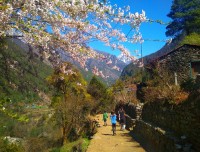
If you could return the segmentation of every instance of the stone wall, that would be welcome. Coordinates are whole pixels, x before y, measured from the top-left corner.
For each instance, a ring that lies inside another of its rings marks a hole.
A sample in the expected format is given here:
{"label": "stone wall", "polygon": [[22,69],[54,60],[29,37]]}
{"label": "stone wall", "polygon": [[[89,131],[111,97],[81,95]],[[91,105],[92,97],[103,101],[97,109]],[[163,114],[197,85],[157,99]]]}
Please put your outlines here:
{"label": "stone wall", "polygon": [[200,148],[200,91],[198,91],[189,96],[188,100],[178,105],[170,104],[167,102],[161,102],[161,101],[146,103],[143,108],[142,115],[142,120],[146,122],[155,126],[157,126],[175,134],[176,137],[180,138],[184,137],[187,142],[192,144],[192,148],[197,152]]}
{"label": "stone wall", "polygon": [[166,69],[170,72],[173,76],[175,71],[177,74],[178,83],[180,83],[185,80],[189,78],[191,75],[191,61],[196,61],[200,60],[200,46],[190,45],[184,45],[171,52],[166,55],[163,56],[158,59],[158,63],[161,68],[166,70]]}
{"label": "stone wall", "polygon": [[136,120],[139,120],[141,117],[142,109],[143,105],[144,104],[140,103],[136,105],[132,103],[121,103],[117,104],[117,105],[115,110],[117,114],[119,112],[117,111],[121,108],[123,108],[125,112],[126,122],[126,129],[131,130],[135,125]]}
{"label": "stone wall", "polygon": [[[195,152],[199,151],[200,147],[200,90],[191,94],[187,100],[182,103],[178,105],[167,103],[169,102],[159,101],[151,102],[144,104],[142,109],[142,114],[141,118],[137,117],[137,106],[133,104],[124,104],[123,107],[127,114],[126,119],[127,119],[126,124],[128,129],[133,133],[133,137],[139,141],[144,147],[147,151],[152,152],[182,152]],[[133,119],[131,116],[128,115],[133,115]],[[120,107],[123,105],[117,105]]]}
{"label": "stone wall", "polygon": [[158,127],[156,127],[150,124],[145,122],[142,120],[137,120],[136,123],[136,125],[133,130],[133,137],[140,142],[141,145],[149,152],[178,152],[182,151],[179,149],[187,148],[187,146],[185,143],[183,146],[181,140],[180,140],[174,137],[174,135],[169,132],[167,132],[164,130]]}

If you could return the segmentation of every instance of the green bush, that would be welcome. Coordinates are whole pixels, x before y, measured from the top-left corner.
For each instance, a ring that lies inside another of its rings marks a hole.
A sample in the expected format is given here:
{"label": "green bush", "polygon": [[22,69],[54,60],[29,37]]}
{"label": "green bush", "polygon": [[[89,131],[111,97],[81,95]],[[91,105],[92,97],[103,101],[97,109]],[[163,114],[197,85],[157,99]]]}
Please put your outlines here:
{"label": "green bush", "polygon": [[86,152],[87,149],[89,144],[90,140],[86,138],[82,138],[78,140],[73,142],[68,143],[63,146],[59,148],[58,147],[54,148],[51,150],[49,151],[52,152],[72,152],[77,151],[82,152]]}
{"label": "green bush", "polygon": [[6,140],[0,139],[0,152],[24,152],[25,151],[22,146],[22,145],[19,144],[19,145],[12,143],[10,143]]}
{"label": "green bush", "polygon": [[49,146],[46,139],[42,138],[34,137],[30,137],[32,138],[28,138],[26,141],[26,143],[25,147],[26,151],[31,152],[41,152],[46,150],[50,147]]}
{"label": "green bush", "polygon": [[50,152],[60,152],[60,148],[52,148],[54,149],[50,150]]}
{"label": "green bush", "polygon": [[[72,152],[77,151],[82,152],[86,152],[87,148],[89,144],[89,139],[85,138],[82,138],[78,140],[70,143],[65,144],[61,149],[60,147],[60,152]],[[54,152],[58,152],[58,148],[57,150],[56,148],[57,151],[51,151]]]}
{"label": "green bush", "polygon": [[200,34],[194,33],[189,34],[191,35],[185,36],[185,37],[181,43],[181,45],[186,44],[199,45],[200,43]]}

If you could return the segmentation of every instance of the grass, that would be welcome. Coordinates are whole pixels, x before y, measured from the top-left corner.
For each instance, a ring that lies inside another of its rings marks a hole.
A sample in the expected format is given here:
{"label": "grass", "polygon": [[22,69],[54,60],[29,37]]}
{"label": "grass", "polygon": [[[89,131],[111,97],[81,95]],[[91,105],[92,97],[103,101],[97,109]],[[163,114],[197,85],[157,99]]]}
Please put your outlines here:
{"label": "grass", "polygon": [[60,148],[55,148],[50,152],[72,152],[78,150],[76,151],[86,152],[87,149],[90,142],[90,140],[86,138],[80,138],[79,140],[72,142],[66,144]]}
{"label": "grass", "polygon": [[200,34],[194,33],[191,34],[185,37],[181,43],[181,45],[186,44],[196,45],[200,45]]}

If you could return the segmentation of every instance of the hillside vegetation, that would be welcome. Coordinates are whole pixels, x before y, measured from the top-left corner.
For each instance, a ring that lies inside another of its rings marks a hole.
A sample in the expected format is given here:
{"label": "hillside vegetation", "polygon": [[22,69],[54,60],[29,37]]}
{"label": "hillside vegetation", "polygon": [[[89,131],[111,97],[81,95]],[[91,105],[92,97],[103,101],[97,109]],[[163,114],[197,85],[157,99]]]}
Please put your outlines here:
{"label": "hillside vegetation", "polygon": [[[88,138],[94,134],[96,130],[92,120],[89,117],[90,113],[102,112],[106,108],[110,109],[109,106],[113,99],[111,95],[107,91],[106,85],[97,85],[103,83],[99,79],[93,83],[88,84],[82,76],[82,73],[71,64],[66,62],[54,69],[40,60],[34,53],[29,52],[27,45],[20,45],[13,39],[7,39],[5,40],[1,40],[0,55],[0,72],[2,73],[0,76],[0,133],[0,151],[21,151],[19,152],[27,151],[31,152],[40,151],[55,151],[64,150],[71,151],[75,148],[81,149],[85,151],[89,142]],[[21,144],[20,145],[14,144],[10,148],[10,140],[19,140]],[[88,91],[87,87],[91,88],[99,94],[98,99],[95,95]],[[72,68],[75,73],[69,74],[62,72],[63,68],[67,71]],[[5,138],[9,138],[8,142]]]}
{"label": "hillside vegetation", "polygon": [[53,69],[49,66],[45,64],[31,54],[28,53],[28,50],[23,50],[25,49],[21,48],[12,41],[12,39],[6,39],[8,40],[4,40],[2,44],[1,42],[0,53],[0,99],[9,99],[15,102],[22,101],[30,102],[38,100],[42,100],[39,95],[42,91],[42,93],[49,91],[47,83],[45,80],[46,77],[50,75],[53,71]]}
{"label": "hillside vegetation", "polygon": [[200,34],[194,33],[191,34],[187,36],[185,36],[185,37],[181,43],[180,42],[181,45],[186,44],[196,45],[200,45]]}

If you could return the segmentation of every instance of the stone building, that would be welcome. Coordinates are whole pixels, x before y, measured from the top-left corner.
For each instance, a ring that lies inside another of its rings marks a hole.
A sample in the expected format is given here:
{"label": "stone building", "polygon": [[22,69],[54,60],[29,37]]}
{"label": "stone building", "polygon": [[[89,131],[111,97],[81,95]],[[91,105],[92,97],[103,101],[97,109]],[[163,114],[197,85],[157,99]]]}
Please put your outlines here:
{"label": "stone building", "polygon": [[177,81],[177,83],[180,83],[187,79],[192,78],[196,79],[197,75],[199,78],[200,72],[200,44],[199,46],[195,45],[191,45],[185,44],[181,46],[180,47],[157,59],[157,62],[160,69],[162,69],[167,70],[170,74],[174,76],[175,81]]}

